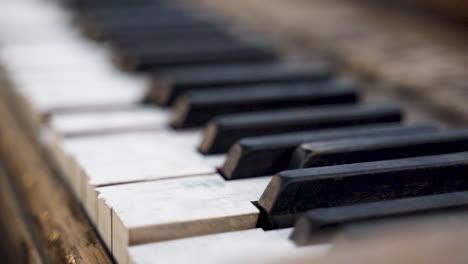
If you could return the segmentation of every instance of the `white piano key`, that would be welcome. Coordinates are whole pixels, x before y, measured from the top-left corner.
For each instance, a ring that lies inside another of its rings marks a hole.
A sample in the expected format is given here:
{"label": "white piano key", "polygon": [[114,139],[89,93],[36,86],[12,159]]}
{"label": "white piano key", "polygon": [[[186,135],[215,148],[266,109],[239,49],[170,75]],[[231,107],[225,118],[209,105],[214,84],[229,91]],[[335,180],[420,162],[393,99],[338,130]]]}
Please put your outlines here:
{"label": "white piano key", "polygon": [[60,72],[70,72],[91,71],[109,68],[111,64],[110,60],[110,56],[107,50],[94,44],[85,42],[67,42],[65,43],[38,43],[34,45],[13,45],[5,46],[0,49],[0,57],[5,65],[6,70],[13,76],[18,73],[41,72],[39,73]]}
{"label": "white piano key", "polygon": [[97,109],[123,107],[139,104],[144,99],[147,89],[147,79],[134,77],[130,78],[109,76],[85,76],[64,75],[69,79],[63,78],[47,78],[38,76],[26,78],[17,78],[13,80],[19,92],[25,96],[37,110],[43,113],[66,111],[81,109]]}
{"label": "white piano key", "polygon": [[271,261],[285,260],[280,263],[288,263],[288,258],[296,258],[306,254],[310,257],[309,259],[323,256],[328,253],[331,244],[321,244],[304,247],[296,247],[288,238],[292,229],[286,229],[267,231],[260,229],[251,229],[249,230],[239,231],[182,239],[164,242],[146,244],[129,247],[129,263],[136,264],[168,263],[189,264],[195,263],[214,264],[222,263],[229,264],[245,263],[254,264],[261,264]]}
{"label": "white piano key", "polygon": [[162,128],[168,124],[170,118],[168,110],[156,107],[134,107],[132,108],[123,109],[112,111],[101,111],[66,113],[59,113],[52,115],[49,121],[49,126],[63,137],[74,136],[79,136],[93,134],[99,134],[126,131],[139,131],[150,130],[158,128]]}
{"label": "white piano key", "polygon": [[169,178],[216,173],[216,167],[221,165],[224,159],[224,155],[204,156],[197,152],[196,147],[201,136],[199,131],[178,132],[164,129],[150,131],[136,132],[69,138],[63,139],[63,148],[66,154],[76,161],[77,165],[82,171],[74,170],[77,174],[70,176],[70,180],[78,191],[79,197],[91,216],[96,215],[97,201],[97,195],[94,189],[101,186],[134,182],[157,180]]}
{"label": "white piano key", "polygon": [[[187,237],[255,228],[260,211],[251,202],[258,200],[269,181],[271,177],[264,177],[231,181],[227,181],[218,174],[178,178],[163,180],[110,186],[98,188],[99,196],[107,208],[99,207],[98,218],[100,224],[106,226],[112,226],[112,252],[118,261],[126,259],[125,253],[128,246],[144,243],[168,240]],[[109,215],[112,210],[111,219],[106,219]],[[97,228],[102,229],[102,225]]]}
{"label": "white piano key", "polygon": [[7,27],[13,25],[37,26],[46,27],[50,25],[65,24],[70,21],[71,15],[64,9],[53,3],[45,1],[20,1],[17,0],[13,1],[2,1],[0,11],[0,25]]}
{"label": "white piano key", "polygon": [[63,144],[65,151],[75,158],[88,174],[90,183],[98,186],[130,182],[150,180],[181,176],[187,176],[198,174],[214,173],[213,164],[219,165],[222,160],[223,156],[205,156],[198,153],[196,147],[201,135],[199,131],[190,131],[178,132],[171,130],[162,129],[158,130],[113,134],[102,136],[98,135],[85,137],[65,138]]}
{"label": "white piano key", "polygon": [[33,45],[49,43],[67,43],[79,41],[82,41],[81,37],[78,32],[65,27],[62,25],[52,25],[44,28],[40,28],[37,26],[12,25],[8,27],[3,26],[2,28],[0,25],[0,45],[5,46]]}

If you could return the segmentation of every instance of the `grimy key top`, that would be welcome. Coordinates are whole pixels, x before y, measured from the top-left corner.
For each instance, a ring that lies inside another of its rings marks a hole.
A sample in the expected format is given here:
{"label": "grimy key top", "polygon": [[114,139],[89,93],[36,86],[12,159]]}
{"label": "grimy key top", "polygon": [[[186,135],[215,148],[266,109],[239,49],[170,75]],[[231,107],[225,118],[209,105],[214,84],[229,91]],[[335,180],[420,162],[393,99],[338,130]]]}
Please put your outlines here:
{"label": "grimy key top", "polygon": [[357,98],[357,88],[351,83],[334,81],[320,83],[312,82],[285,84],[256,85],[252,86],[233,87],[213,90],[203,90],[190,92],[178,100],[175,106],[175,116],[171,125],[176,128],[184,128],[200,126],[215,116],[221,114],[236,113],[292,107],[350,103],[356,102]]}
{"label": "grimy key top", "polygon": [[454,210],[464,210],[468,209],[468,192],[457,192],[441,194],[381,201],[377,202],[327,208],[316,209],[308,211],[299,217],[295,225],[291,238],[297,245],[305,245],[310,243],[319,232],[329,230],[336,230],[344,225],[363,222],[393,219],[403,217],[446,212]]}
{"label": "grimy key top", "polygon": [[286,169],[293,153],[295,148],[299,145],[305,142],[319,142],[343,138],[358,138],[370,136],[403,135],[423,133],[437,130],[436,125],[424,124],[405,126],[398,124],[385,124],[381,125],[361,126],[348,128],[328,129],[320,131],[310,131],[290,133],[268,136],[261,136],[257,137],[243,138],[233,145],[229,151],[224,164],[220,169],[220,171],[226,179],[234,179],[256,177],[266,175],[272,175]]}
{"label": "grimy key top", "polygon": [[266,227],[288,227],[293,225],[298,213],[317,208],[324,208],[385,200],[468,190],[468,152],[459,152],[457,153],[379,161],[322,167],[284,171],[274,176],[259,200],[258,204],[262,211],[260,224]]}
{"label": "grimy key top", "polygon": [[276,134],[298,131],[353,126],[368,124],[397,122],[401,120],[402,114],[399,107],[388,105],[342,105],[338,106],[299,108],[266,111],[250,113],[223,115],[216,117],[207,124],[202,142],[199,149],[204,154],[222,153],[227,151],[231,145],[241,138],[247,137]]}
{"label": "grimy key top", "polygon": [[251,63],[253,64],[235,65],[218,65],[193,68],[189,67],[183,69],[173,70],[168,70],[158,74],[153,79],[149,95],[150,101],[160,105],[166,106],[172,104],[174,99],[185,92],[210,88],[212,89],[224,86],[245,85],[267,83],[285,83],[303,81],[321,81],[331,78],[331,68],[321,65],[316,65],[305,68],[303,66],[278,63]]}
{"label": "grimy key top", "polygon": [[384,137],[350,138],[329,141],[305,143],[299,146],[293,154],[293,158],[291,162],[290,169],[301,168],[305,168],[372,161],[390,159],[395,159],[418,156],[442,154],[453,152],[468,151],[468,130],[453,130],[449,131],[410,134],[408,135],[388,135]]}

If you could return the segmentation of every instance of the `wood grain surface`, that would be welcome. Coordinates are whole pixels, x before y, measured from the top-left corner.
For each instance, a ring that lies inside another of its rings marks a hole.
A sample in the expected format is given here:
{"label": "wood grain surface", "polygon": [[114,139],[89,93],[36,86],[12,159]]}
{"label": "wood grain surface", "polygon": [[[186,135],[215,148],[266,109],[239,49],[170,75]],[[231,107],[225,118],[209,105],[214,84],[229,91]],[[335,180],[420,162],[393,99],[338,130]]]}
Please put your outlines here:
{"label": "wood grain surface", "polygon": [[[8,230],[11,226],[23,231],[18,233],[18,240],[23,240],[27,249],[33,238],[42,249],[44,263],[112,263],[112,261],[93,230],[82,210],[72,197],[70,191],[50,168],[45,157],[33,140],[28,137],[26,132],[20,125],[14,114],[2,95],[0,99],[0,158],[11,178],[11,183],[14,187],[14,193],[6,187],[12,195],[8,196],[8,191],[2,192],[2,196],[6,195],[12,200],[23,201],[14,208],[20,208],[27,215],[26,219],[32,219],[23,228],[20,218],[15,225],[7,225]],[[31,258],[24,263],[41,263],[37,252],[30,253]],[[8,200],[2,198],[2,206],[8,205],[3,202]],[[11,211],[14,215],[21,212]],[[7,89],[4,85],[1,89]]]}

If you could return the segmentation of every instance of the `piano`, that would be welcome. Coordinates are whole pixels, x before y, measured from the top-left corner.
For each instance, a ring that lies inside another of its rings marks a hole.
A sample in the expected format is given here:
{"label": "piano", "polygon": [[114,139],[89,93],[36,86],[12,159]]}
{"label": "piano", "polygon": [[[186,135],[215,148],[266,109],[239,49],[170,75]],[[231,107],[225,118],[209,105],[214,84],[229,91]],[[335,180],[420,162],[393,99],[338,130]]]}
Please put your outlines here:
{"label": "piano", "polygon": [[[214,10],[222,4],[209,1],[198,8],[196,1],[136,0],[81,0],[59,1],[37,0],[11,0],[0,3],[1,125],[1,175],[4,197],[17,197],[20,189],[29,193],[4,202],[12,214],[1,221],[6,223],[29,216],[13,224],[19,233],[6,229],[8,236],[26,237],[19,244],[18,257],[9,258],[9,262],[126,263],[288,263],[292,260],[326,264],[334,260],[323,260],[343,244],[351,248],[355,237],[378,236],[390,226],[429,217],[462,225],[467,216],[468,198],[468,139],[466,97],[466,55],[446,69],[437,69],[438,64],[424,64],[400,91],[420,96],[422,101],[444,106],[444,99],[435,99],[435,92],[454,103],[453,109],[443,108],[442,117],[450,115],[449,122],[442,122],[440,116],[413,111],[421,101],[401,100],[392,92],[379,93],[372,84],[345,70],[344,63],[356,68],[364,60],[351,56],[341,63],[319,55],[312,59],[293,56],[294,49],[277,46],[258,25],[256,29],[237,26]],[[374,73],[396,83],[408,67],[391,57],[400,48],[396,42],[387,50],[370,50],[369,58],[383,57],[389,63],[376,66]],[[321,35],[335,52],[359,51],[356,40],[364,32],[350,32],[343,35]],[[422,93],[421,87],[427,84],[428,76],[440,81],[429,85],[440,85],[445,81],[457,90]],[[330,30],[343,22],[329,9],[335,20],[314,16],[311,27],[330,22]],[[231,19],[252,13],[232,3]],[[252,6],[265,4],[266,14],[276,9],[261,1],[252,1]],[[425,62],[418,54],[403,54],[398,55]],[[275,22],[278,26],[291,18],[286,15]],[[325,11],[341,1],[321,5]],[[313,52],[320,53],[324,47],[318,43]],[[41,231],[31,231],[31,226],[41,226]],[[36,207],[14,208],[25,203]],[[389,36],[381,35],[381,41],[389,41]],[[290,8],[292,16],[301,10]]]}

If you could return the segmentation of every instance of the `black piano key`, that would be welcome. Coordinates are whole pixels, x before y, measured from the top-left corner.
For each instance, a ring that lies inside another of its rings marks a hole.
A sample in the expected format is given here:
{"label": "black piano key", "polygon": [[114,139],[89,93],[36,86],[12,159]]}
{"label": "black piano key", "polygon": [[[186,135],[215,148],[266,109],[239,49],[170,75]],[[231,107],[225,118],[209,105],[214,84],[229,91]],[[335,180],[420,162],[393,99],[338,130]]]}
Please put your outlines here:
{"label": "black piano key", "polygon": [[274,176],[259,200],[257,205],[262,209],[261,225],[268,227],[287,227],[293,225],[298,213],[317,208],[324,208],[385,200],[468,190],[468,152],[460,152],[456,153],[370,162],[284,171]]}
{"label": "black piano key", "polygon": [[150,29],[166,29],[189,28],[212,28],[216,26],[206,19],[199,16],[193,16],[174,8],[155,8],[152,6],[144,7],[106,9],[102,12],[86,12],[84,16],[80,19],[80,23],[89,36],[100,38],[107,38],[123,32],[130,32],[135,30]]}
{"label": "black piano key", "polygon": [[198,16],[194,16],[178,8],[171,6],[155,4],[157,5],[150,4],[152,5],[141,5],[126,7],[107,8],[91,10],[88,14],[87,19],[91,20],[97,26],[107,31],[120,30],[129,30],[142,28],[161,27],[168,27],[180,25],[194,25],[198,23],[210,23],[206,20]]}
{"label": "black piano key", "polygon": [[352,138],[341,139],[324,142],[317,142],[305,143],[298,147],[294,153],[291,163],[290,169],[299,168],[306,168],[372,161],[390,159],[395,159],[418,156],[442,154],[453,152],[468,151],[468,130],[454,130],[450,131],[421,133],[406,135],[388,135],[384,137]]}
{"label": "black piano key", "polygon": [[70,6],[74,8],[88,10],[101,9],[106,8],[125,7],[129,7],[145,5],[148,5],[159,2],[161,1],[149,0],[116,0],[112,1],[106,0],[63,0],[63,2]]}
{"label": "black piano key", "polygon": [[[179,6],[157,1],[153,1],[149,3],[145,3],[145,1],[122,1],[118,1],[122,3],[115,2],[115,4],[105,6],[103,5],[94,6],[88,10],[88,15],[93,19],[104,21],[122,20],[129,19],[150,19],[153,17],[157,18],[161,16],[176,16],[175,19],[179,16],[186,16],[190,18],[191,14]],[[94,3],[98,3],[100,1],[93,1]],[[137,16],[139,17],[132,17]]]}
{"label": "black piano key", "polygon": [[129,31],[116,32],[109,36],[110,40],[118,47],[121,49],[125,49],[129,50],[151,45],[155,47],[162,46],[173,45],[176,43],[183,43],[187,42],[190,43],[206,41],[210,42],[217,41],[234,41],[236,37],[220,28],[210,27],[193,27],[189,28],[178,28],[174,29],[168,28],[146,28]]}
{"label": "black piano key", "polygon": [[399,124],[361,126],[348,128],[332,129],[328,129],[320,131],[311,131],[291,133],[269,136],[265,136],[246,138],[240,140],[230,148],[224,164],[220,169],[221,174],[228,179],[236,179],[272,175],[286,169],[293,153],[294,149],[299,145],[305,142],[318,142],[344,138],[358,138],[372,136],[401,135],[415,134],[428,132],[437,131],[437,127],[429,124],[423,124],[407,126],[403,126]]}
{"label": "black piano key", "polygon": [[357,88],[353,83],[341,81],[332,81],[319,83],[315,82],[286,84],[276,84],[235,87],[213,90],[202,90],[191,92],[180,98],[175,105],[175,115],[172,124],[174,128],[185,128],[199,126],[204,124],[216,115],[232,113],[237,113],[282,108],[334,104],[352,103],[357,101]]}
{"label": "black piano key", "polygon": [[148,46],[139,49],[135,49],[129,52],[128,56],[124,56],[119,64],[124,66],[124,69],[141,71],[151,69],[155,70],[173,67],[190,66],[213,64],[248,63],[257,62],[270,62],[276,60],[276,55],[274,52],[249,44],[236,41],[227,41],[223,40],[210,42],[207,41],[182,43],[172,45],[160,46],[152,46],[150,42]]}
{"label": "black piano key", "polygon": [[323,65],[310,65],[306,68],[302,66],[277,63],[254,63],[242,65],[219,65],[199,67],[195,68],[187,67],[186,69],[172,70],[165,71],[154,78],[149,97],[150,100],[160,105],[171,105],[174,99],[185,92],[191,91],[199,89],[216,88],[224,86],[245,85],[268,83],[283,83],[303,81],[321,81],[331,78],[331,69]]}
{"label": "black piano key", "polygon": [[316,129],[322,129],[362,125],[366,124],[387,123],[397,122],[401,120],[402,114],[399,107],[388,105],[341,105],[337,106],[315,107],[265,111],[259,112],[238,114],[224,115],[216,117],[207,124],[202,142],[199,148],[201,152],[205,154],[222,153],[227,151],[231,145],[241,138],[248,137],[283,133]]}
{"label": "black piano key", "polygon": [[324,208],[311,210],[301,215],[297,220],[291,238],[296,244],[301,245],[309,244],[318,232],[330,230],[335,230],[345,225],[350,224],[383,220],[389,220],[404,217],[447,212],[455,210],[464,210],[468,209],[468,192],[457,192],[399,199],[359,204],[329,208]]}

